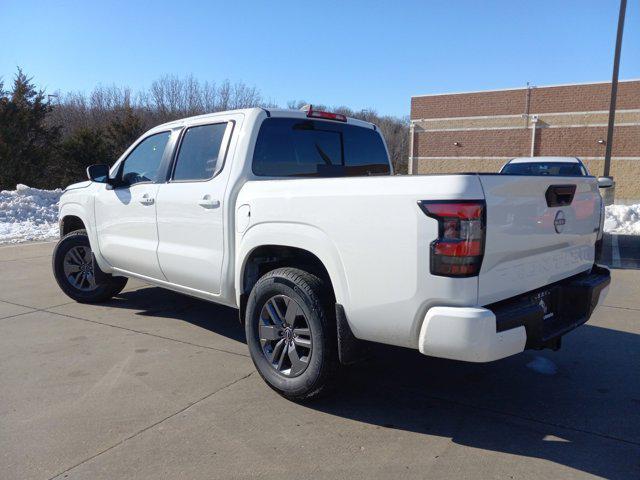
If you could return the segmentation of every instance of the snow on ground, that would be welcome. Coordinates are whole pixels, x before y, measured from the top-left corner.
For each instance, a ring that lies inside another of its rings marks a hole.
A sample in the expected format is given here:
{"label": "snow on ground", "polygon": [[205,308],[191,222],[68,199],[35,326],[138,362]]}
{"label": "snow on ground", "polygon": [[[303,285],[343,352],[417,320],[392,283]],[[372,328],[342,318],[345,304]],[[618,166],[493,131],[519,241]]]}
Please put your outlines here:
{"label": "snow on ground", "polygon": [[57,220],[59,199],[62,193],[62,189],[50,190],[42,190],[18,184],[16,190],[6,190],[0,191],[0,244],[13,243],[28,241],[53,239],[58,237],[58,225]]}
{"label": "snow on ground", "polygon": [[635,204],[633,205],[615,205],[607,206],[605,210],[605,217],[604,228],[605,232],[617,234],[627,234],[640,235],[640,204]]}
{"label": "snow on ground", "polygon": [[[0,191],[0,244],[39,240],[50,240],[58,237],[58,227],[57,220],[59,199],[63,189],[49,190],[42,190],[19,184],[15,190],[8,190]],[[604,228],[606,232],[617,234],[629,234],[640,235],[640,204],[633,205],[614,205],[606,207]]]}

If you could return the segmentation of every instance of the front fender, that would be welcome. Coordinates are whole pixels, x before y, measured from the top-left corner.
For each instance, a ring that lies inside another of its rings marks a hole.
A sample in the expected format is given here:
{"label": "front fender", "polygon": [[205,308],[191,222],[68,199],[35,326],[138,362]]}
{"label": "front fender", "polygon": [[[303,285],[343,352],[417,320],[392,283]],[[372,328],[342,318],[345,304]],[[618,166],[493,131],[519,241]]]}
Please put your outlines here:
{"label": "front fender", "polygon": [[86,206],[78,202],[65,202],[59,206],[58,221],[61,227],[62,222],[65,217],[74,216],[80,218],[85,226],[88,233],[91,229],[91,220],[90,215],[87,214],[86,210]]}
{"label": "front fender", "polygon": [[66,192],[61,199],[58,217],[60,226],[63,219],[68,216],[74,216],[80,218],[84,225],[86,230],[92,251],[101,270],[106,273],[112,273],[112,269],[108,262],[103,258],[100,252],[95,225],[95,219],[93,213],[93,197],[84,195],[76,195],[72,192]]}
{"label": "front fender", "polygon": [[333,286],[336,302],[348,308],[349,302],[349,290],[344,267],[337,249],[329,237],[322,231],[316,227],[306,224],[282,222],[271,222],[252,225],[239,240],[236,249],[236,261],[235,288],[237,305],[240,305],[240,295],[242,291],[243,275],[247,260],[255,249],[262,246],[273,245],[298,248],[309,252],[316,256],[324,265],[328,273]]}

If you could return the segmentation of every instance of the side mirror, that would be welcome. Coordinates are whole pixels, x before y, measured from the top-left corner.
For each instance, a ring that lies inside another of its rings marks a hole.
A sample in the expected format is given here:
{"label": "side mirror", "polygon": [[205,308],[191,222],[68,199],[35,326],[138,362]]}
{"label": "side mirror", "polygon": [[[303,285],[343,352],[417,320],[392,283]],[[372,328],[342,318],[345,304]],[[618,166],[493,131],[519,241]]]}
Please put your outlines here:
{"label": "side mirror", "polygon": [[108,165],[102,164],[95,164],[87,167],[87,175],[89,179],[94,182],[101,183],[109,183],[109,169]]}
{"label": "side mirror", "polygon": [[600,188],[609,188],[613,186],[613,179],[610,177],[598,177],[597,181],[599,189]]}

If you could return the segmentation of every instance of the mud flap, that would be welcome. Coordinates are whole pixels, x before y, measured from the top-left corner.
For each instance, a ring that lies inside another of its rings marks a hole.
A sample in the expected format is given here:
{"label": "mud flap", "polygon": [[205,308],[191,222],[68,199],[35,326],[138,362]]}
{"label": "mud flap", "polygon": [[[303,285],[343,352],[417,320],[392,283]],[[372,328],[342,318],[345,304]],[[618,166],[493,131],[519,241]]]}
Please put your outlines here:
{"label": "mud flap", "polygon": [[357,339],[354,335],[348,323],[343,306],[336,303],[336,320],[337,330],[338,350],[339,360],[342,365],[351,365],[367,358],[369,354],[369,350],[367,346],[367,342]]}
{"label": "mud flap", "polygon": [[112,275],[106,273],[101,270],[97,262],[94,254],[92,252],[91,256],[92,260],[92,266],[95,280],[97,284],[103,283],[104,281],[108,280],[111,276]]}

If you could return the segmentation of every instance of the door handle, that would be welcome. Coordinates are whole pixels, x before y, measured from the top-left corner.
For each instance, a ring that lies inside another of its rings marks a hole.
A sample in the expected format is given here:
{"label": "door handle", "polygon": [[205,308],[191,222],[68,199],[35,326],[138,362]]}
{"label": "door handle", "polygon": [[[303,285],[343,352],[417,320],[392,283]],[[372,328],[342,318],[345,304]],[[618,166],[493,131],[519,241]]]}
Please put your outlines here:
{"label": "door handle", "polygon": [[152,205],[154,202],[154,198],[149,196],[148,194],[144,194],[139,200],[141,204],[146,205]]}
{"label": "door handle", "polygon": [[210,195],[206,195],[196,203],[204,208],[216,208],[220,206],[220,201],[218,200],[212,199]]}

